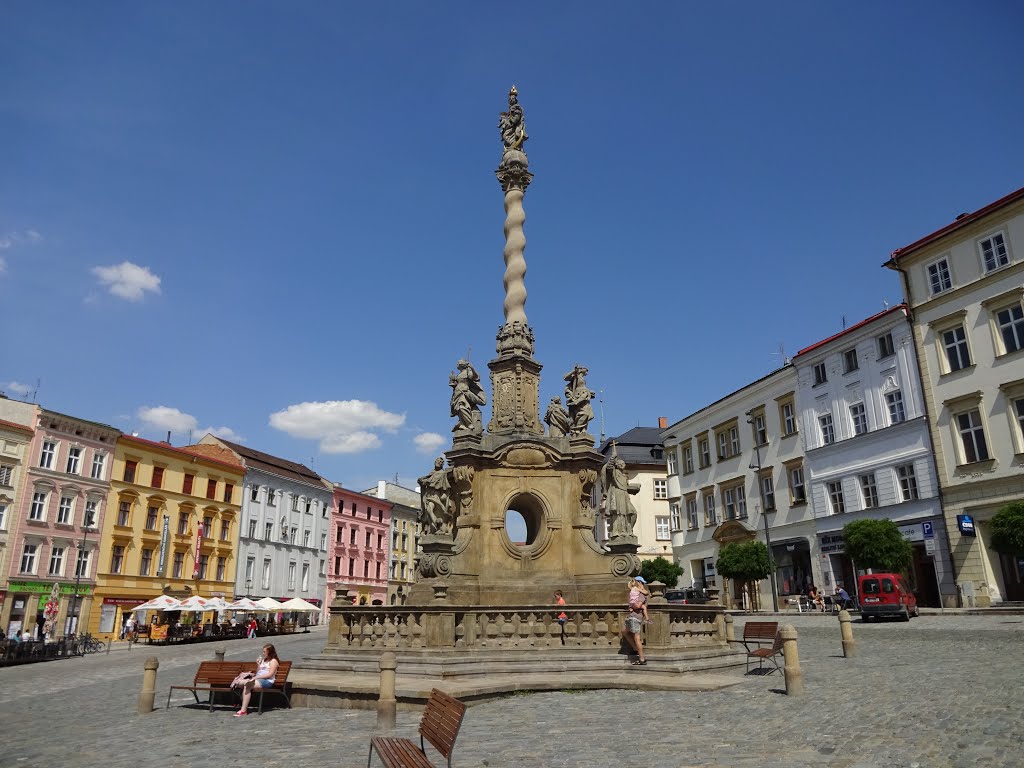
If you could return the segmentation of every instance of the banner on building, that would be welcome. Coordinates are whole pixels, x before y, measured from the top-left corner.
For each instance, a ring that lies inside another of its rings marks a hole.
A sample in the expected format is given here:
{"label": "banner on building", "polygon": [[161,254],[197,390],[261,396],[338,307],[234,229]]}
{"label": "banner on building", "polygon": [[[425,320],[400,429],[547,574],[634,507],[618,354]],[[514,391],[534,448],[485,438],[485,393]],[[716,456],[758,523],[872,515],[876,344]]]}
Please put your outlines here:
{"label": "banner on building", "polygon": [[193,579],[199,578],[201,550],[204,528],[202,522],[197,520],[196,533],[196,543],[194,559]]}
{"label": "banner on building", "polygon": [[169,515],[164,515],[163,520],[161,539],[159,551],[159,555],[156,574],[158,576],[163,576],[165,572],[166,551],[169,539]]}

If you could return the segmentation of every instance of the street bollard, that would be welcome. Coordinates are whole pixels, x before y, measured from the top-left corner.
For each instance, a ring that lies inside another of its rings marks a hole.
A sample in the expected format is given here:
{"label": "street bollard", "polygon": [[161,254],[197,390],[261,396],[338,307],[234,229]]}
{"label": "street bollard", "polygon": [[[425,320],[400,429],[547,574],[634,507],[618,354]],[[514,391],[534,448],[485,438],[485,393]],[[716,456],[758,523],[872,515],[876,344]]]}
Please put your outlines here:
{"label": "street bollard", "polygon": [[386,652],[381,655],[379,663],[380,673],[380,681],[379,696],[377,706],[377,713],[376,730],[383,731],[395,729],[397,704],[396,695],[396,674],[397,660],[394,652]]}
{"label": "street bollard", "polygon": [[155,657],[148,657],[144,664],[144,672],[142,690],[139,697],[138,704],[138,713],[151,713],[154,709],[154,702],[156,690],[156,686],[157,670],[159,666],[159,660]]}
{"label": "street bollard", "polygon": [[852,624],[852,620],[848,610],[840,610],[839,617],[843,654],[845,658],[851,658],[857,656],[856,647],[856,642],[853,635]]}
{"label": "street bollard", "polygon": [[726,614],[724,618],[725,623],[726,639],[727,642],[731,643],[735,642],[735,629],[734,625],[735,621],[733,616],[730,614]]}
{"label": "street bollard", "polygon": [[214,650],[215,661],[220,662],[224,662],[225,653],[225,649],[222,647]]}
{"label": "street bollard", "polygon": [[783,643],[784,665],[784,675],[787,695],[802,695],[804,691],[803,678],[799,660],[797,644],[797,630],[791,625],[786,625],[781,628],[780,633]]}

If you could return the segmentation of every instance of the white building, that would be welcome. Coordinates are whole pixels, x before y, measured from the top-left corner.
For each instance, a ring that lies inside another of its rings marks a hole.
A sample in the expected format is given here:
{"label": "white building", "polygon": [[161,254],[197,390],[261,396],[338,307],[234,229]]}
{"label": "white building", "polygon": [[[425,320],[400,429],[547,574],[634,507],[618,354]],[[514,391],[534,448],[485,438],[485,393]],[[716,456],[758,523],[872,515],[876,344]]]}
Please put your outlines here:
{"label": "white building", "polygon": [[954,568],[963,603],[983,606],[1006,600],[1024,600],[1024,559],[996,552],[991,548],[989,520],[1003,505],[1024,499],[1024,288],[1024,188],[969,214],[962,214],[946,226],[894,252],[886,266],[900,273],[910,312],[949,535]]}
{"label": "white building", "polygon": [[[796,370],[789,364],[679,421],[662,432],[668,471],[668,490],[673,532],[673,549],[676,562],[685,569],[679,584],[725,587],[714,569],[720,546],[730,542],[766,538],[764,518],[767,514],[772,554],[777,565],[775,588],[783,603],[786,596],[799,594],[814,578],[811,549],[816,537],[813,517],[808,510],[803,462],[803,449],[796,403]],[[764,580],[757,600],[761,608],[772,607],[771,580]],[[735,603],[743,599],[738,585],[733,585],[729,596]]]}
{"label": "white building", "polygon": [[333,486],[306,466],[270,455],[208,434],[200,441],[199,445],[219,446],[232,452],[245,467],[241,524],[235,594],[258,598],[268,596],[280,601],[300,597],[316,605],[322,605],[326,587],[327,536],[330,529],[330,514],[333,498]]}
{"label": "white building", "polygon": [[955,591],[911,329],[905,305],[889,309],[801,351],[793,358],[798,380],[797,398],[806,454],[804,471],[818,534],[815,575],[820,590],[830,595],[838,583],[854,594],[856,567],[845,554],[841,530],[850,521],[868,518],[894,520],[914,546],[914,562],[908,574],[921,605],[939,606],[937,573],[948,605],[955,603]]}

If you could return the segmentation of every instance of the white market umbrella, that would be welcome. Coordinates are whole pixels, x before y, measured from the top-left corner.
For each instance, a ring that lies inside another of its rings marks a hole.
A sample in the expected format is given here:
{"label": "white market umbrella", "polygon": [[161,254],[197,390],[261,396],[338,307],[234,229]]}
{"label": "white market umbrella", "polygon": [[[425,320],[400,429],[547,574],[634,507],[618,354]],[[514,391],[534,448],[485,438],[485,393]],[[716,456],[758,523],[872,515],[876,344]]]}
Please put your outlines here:
{"label": "white market umbrella", "polygon": [[161,595],[159,596],[128,610],[132,612],[150,610],[176,610],[181,605],[180,601],[167,595]]}
{"label": "white market umbrella", "polygon": [[258,611],[260,609],[256,602],[248,598],[243,597],[237,599],[226,606],[226,610],[239,611]]}
{"label": "white market umbrella", "polygon": [[276,612],[282,610],[282,604],[270,597],[265,597],[255,602],[256,609],[259,610]]}
{"label": "white market umbrella", "polygon": [[202,612],[213,609],[209,607],[210,600],[197,595],[193,595],[180,603],[175,610],[198,612]]}
{"label": "white market umbrella", "polygon": [[319,612],[320,608],[310,603],[299,597],[295,597],[287,601],[281,605],[281,611],[310,612],[308,611]]}
{"label": "white market umbrella", "polygon": [[219,611],[227,610],[229,605],[222,597],[212,597],[207,602],[206,610]]}

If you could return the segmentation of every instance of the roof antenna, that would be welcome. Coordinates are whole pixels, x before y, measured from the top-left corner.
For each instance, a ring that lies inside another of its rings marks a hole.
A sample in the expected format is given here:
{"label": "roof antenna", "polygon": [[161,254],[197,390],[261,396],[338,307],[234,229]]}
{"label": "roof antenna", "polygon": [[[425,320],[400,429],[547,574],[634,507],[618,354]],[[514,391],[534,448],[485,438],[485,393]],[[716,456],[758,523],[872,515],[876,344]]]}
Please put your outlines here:
{"label": "roof antenna", "polygon": [[41,378],[37,378],[36,386],[31,395],[31,402],[36,403],[38,392],[41,386]]}
{"label": "roof antenna", "polygon": [[604,389],[599,389],[599,404],[601,416],[601,429],[599,443],[600,445],[606,440],[605,427],[605,419],[603,395]]}
{"label": "roof antenna", "polygon": [[847,325],[847,321],[844,313],[841,317],[842,321],[842,329],[845,330]]}
{"label": "roof antenna", "polygon": [[782,366],[788,365],[792,361],[785,354],[784,348],[784,344],[781,342],[779,342],[778,347],[778,351],[770,354],[773,356],[779,356]]}

